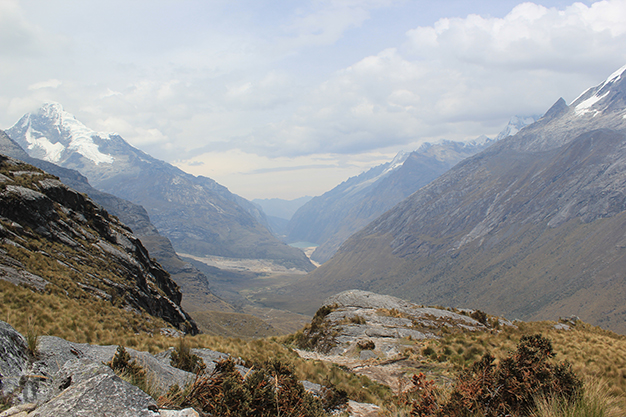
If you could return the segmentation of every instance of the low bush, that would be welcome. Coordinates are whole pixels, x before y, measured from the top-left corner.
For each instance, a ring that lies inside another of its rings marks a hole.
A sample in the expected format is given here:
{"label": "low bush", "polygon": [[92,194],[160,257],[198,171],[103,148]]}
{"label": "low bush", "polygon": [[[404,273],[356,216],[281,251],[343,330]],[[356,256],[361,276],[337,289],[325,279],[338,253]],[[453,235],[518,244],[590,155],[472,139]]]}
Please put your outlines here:
{"label": "low bush", "polygon": [[130,383],[146,391],[147,379],[147,375],[145,369],[134,360],[131,361],[130,355],[123,346],[118,346],[116,353],[112,359],[106,364],[120,377]]}
{"label": "low bush", "polygon": [[335,346],[334,335],[329,326],[324,320],[326,316],[336,309],[336,306],[322,306],[316,312],[310,324],[306,326],[302,332],[296,335],[294,342],[300,349],[317,349],[322,352],[327,352]]}
{"label": "low bush", "polygon": [[374,350],[376,346],[375,347],[375,343],[371,340],[361,340],[357,342],[357,345],[358,349],[363,350]]}
{"label": "low bush", "polygon": [[480,310],[474,310],[470,315],[470,317],[477,321],[486,326],[488,326],[488,318],[486,313]]}
{"label": "low bush", "polygon": [[171,354],[170,363],[171,366],[196,374],[202,372],[206,368],[206,364],[204,363],[203,359],[192,353],[190,348],[183,337],[180,336],[178,346],[174,348]]}
{"label": "low bush", "polygon": [[412,416],[464,416],[479,415],[490,417],[507,415],[530,416],[536,409],[536,399],[540,397],[550,400],[557,399],[565,403],[573,403],[580,397],[582,382],[574,373],[568,363],[552,364],[548,360],[554,356],[551,341],[540,335],[522,336],[515,353],[495,365],[493,356],[487,353],[469,369],[461,373],[454,383],[451,393],[444,402],[437,401],[437,389],[432,381],[426,381],[423,374],[412,377],[414,386],[411,390],[416,396],[410,400]]}
{"label": "low bush", "polygon": [[229,358],[216,363],[215,369],[210,375],[198,374],[195,381],[183,390],[174,385],[166,395],[158,399],[159,407],[176,408],[192,407],[209,415],[230,416],[273,416],[277,415],[311,417],[325,416],[334,411],[343,408],[347,401],[345,393],[336,390],[331,387],[324,388],[319,398],[307,392],[288,366],[279,361],[267,361],[262,368],[252,371],[244,377],[235,366],[235,362]]}

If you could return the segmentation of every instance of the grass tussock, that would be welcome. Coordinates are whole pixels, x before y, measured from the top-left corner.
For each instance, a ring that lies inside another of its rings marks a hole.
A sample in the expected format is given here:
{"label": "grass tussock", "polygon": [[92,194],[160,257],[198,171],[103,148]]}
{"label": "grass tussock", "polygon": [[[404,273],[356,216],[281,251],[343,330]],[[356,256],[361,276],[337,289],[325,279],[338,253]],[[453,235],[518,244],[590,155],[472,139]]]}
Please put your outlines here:
{"label": "grass tussock", "polygon": [[548,398],[541,396],[536,400],[537,410],[532,415],[532,417],[619,417],[625,415],[617,398],[609,393],[606,382],[591,378],[586,378],[580,397],[575,402],[569,402],[554,398]]}

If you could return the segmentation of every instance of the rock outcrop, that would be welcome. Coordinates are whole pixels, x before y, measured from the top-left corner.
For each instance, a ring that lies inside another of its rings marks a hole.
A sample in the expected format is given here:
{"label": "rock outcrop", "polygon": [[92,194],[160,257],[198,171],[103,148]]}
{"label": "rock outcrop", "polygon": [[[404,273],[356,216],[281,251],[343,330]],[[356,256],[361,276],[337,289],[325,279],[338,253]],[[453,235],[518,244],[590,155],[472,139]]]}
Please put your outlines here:
{"label": "rock outcrop", "polygon": [[93,188],[85,177],[77,171],[59,166],[50,162],[31,157],[13,140],[0,130],[0,153],[23,161],[59,178],[65,185],[81,193],[86,194],[109,213],[117,217],[132,230],[134,235],[138,237],[149,252],[170,275],[173,280],[179,285],[183,294],[182,304],[186,311],[197,310],[209,310],[230,311],[234,309],[213,294],[209,285],[209,278],[188,262],[183,261],[176,253],[169,239],[159,233],[157,229],[152,223],[147,212],[142,206]]}
{"label": "rock outcrop", "polygon": [[[89,198],[62,184],[57,178],[23,162],[0,155],[0,266],[0,278],[16,284],[27,285],[39,292],[50,287],[78,297],[85,295],[118,303],[122,307],[143,311],[163,319],[178,328],[193,333],[198,332],[195,323],[180,307],[181,297],[180,289],[165,270],[151,258],[140,240],[132,234],[131,230]],[[38,263],[34,261],[35,257],[43,259]],[[50,263],[44,259],[57,261]]]}
{"label": "rock outcrop", "polygon": [[312,341],[312,347],[322,353],[334,355],[360,355],[362,359],[378,357],[389,358],[399,355],[403,346],[402,339],[420,340],[438,338],[442,328],[459,329],[466,331],[477,331],[486,329],[485,325],[466,315],[441,308],[424,307],[390,296],[359,290],[348,290],[327,298],[310,325],[304,332],[305,337]]}

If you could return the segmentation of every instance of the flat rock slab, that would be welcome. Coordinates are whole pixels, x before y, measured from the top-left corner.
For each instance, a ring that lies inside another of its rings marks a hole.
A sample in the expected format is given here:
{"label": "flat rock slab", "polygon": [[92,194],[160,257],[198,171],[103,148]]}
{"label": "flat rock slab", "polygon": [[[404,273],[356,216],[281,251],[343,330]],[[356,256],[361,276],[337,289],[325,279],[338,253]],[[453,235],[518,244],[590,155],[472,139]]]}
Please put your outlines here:
{"label": "flat rock slab", "polygon": [[[423,307],[392,296],[378,294],[361,290],[348,290],[325,299],[324,306],[331,307],[332,311],[325,316],[322,327],[326,338],[331,337],[332,347],[328,348],[328,344],[323,344],[321,349],[328,353],[339,355],[360,355],[358,343],[371,342],[375,345],[374,353],[380,358],[389,358],[402,353],[408,340],[419,340],[437,338],[437,333],[443,328],[455,328],[470,331],[484,330],[485,326],[471,317],[441,308]],[[369,352],[366,356],[374,358]]]}
{"label": "flat rock slab", "polygon": [[86,359],[76,359],[68,362],[56,373],[52,381],[52,388],[48,393],[49,400],[42,405],[29,415],[29,417],[49,416],[64,417],[84,417],[106,416],[129,417],[154,417],[159,416],[155,400],[138,388],[122,380],[107,366],[91,362]]}
{"label": "flat rock slab", "polygon": [[[69,361],[80,359],[97,364],[103,364],[109,362],[117,352],[117,346],[102,346],[70,342],[57,337],[47,336],[42,336],[39,341],[38,358],[29,368],[28,377],[18,398],[20,402],[40,402],[47,394],[50,389],[50,378]],[[181,387],[194,380],[194,374],[169,366],[169,359],[159,358],[148,353],[126,348],[131,358],[137,361],[147,372],[148,377],[158,391],[166,392],[170,385],[177,384]]]}

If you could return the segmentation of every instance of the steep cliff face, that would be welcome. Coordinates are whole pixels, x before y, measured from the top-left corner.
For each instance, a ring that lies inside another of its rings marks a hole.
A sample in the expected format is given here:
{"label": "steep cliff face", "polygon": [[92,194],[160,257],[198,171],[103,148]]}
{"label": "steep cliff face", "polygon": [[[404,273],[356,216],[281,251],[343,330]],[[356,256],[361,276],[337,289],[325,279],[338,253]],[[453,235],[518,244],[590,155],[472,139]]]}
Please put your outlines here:
{"label": "steep cliff face", "polygon": [[306,285],[319,291],[358,288],[389,293],[427,304],[462,305],[522,319],[542,319],[575,314],[588,321],[622,332],[626,331],[626,283],[623,272],[626,268],[626,121],[625,80],[623,67],[600,85],[586,91],[569,106],[561,99],[536,123],[464,161],[384,214],[346,242],[333,259],[309,276]]}
{"label": "steep cliff face", "polygon": [[38,291],[59,291],[71,297],[94,297],[111,301],[115,306],[142,311],[161,318],[175,326],[191,333],[197,332],[196,325],[180,307],[181,297],[180,289],[161,266],[151,259],[146,249],[127,227],[87,197],[64,185],[57,178],[23,162],[0,155],[0,278],[13,283],[29,286]]}

